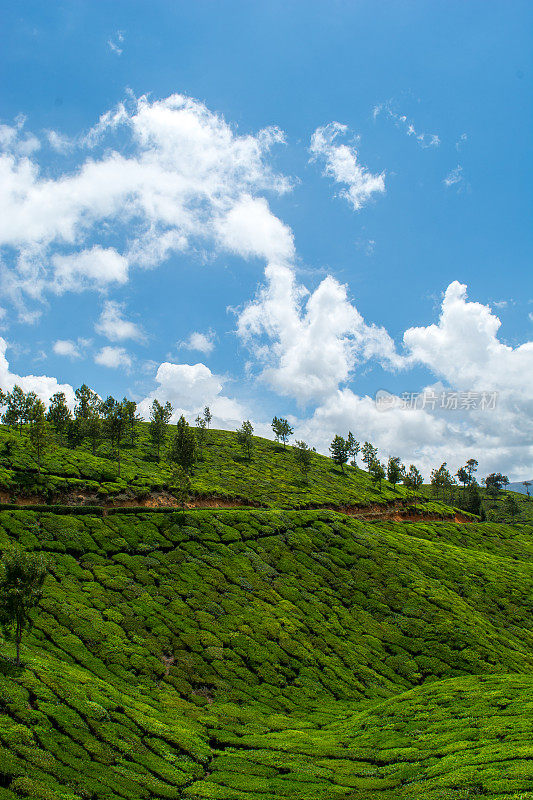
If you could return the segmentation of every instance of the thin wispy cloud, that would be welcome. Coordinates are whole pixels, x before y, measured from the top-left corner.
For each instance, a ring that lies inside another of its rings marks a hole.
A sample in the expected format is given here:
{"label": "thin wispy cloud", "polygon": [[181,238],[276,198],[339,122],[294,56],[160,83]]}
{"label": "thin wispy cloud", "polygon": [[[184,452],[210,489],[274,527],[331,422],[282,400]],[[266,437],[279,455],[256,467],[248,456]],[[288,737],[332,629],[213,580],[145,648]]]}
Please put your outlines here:
{"label": "thin wispy cloud", "polygon": [[388,118],[409,137],[413,137],[422,148],[434,148],[439,146],[441,142],[440,137],[436,134],[429,134],[418,130],[413,122],[406,115],[395,112],[391,106],[390,102],[375,105],[373,112],[374,121],[382,114]]}
{"label": "thin wispy cloud", "polygon": [[463,167],[460,165],[456,165],[458,166],[451,170],[448,174],[443,180],[444,186],[449,187],[456,186],[461,184],[464,182],[464,178]]}
{"label": "thin wispy cloud", "polygon": [[108,39],[107,44],[110,50],[117,55],[122,55],[123,51],[124,36],[122,31],[118,30],[113,38]]}

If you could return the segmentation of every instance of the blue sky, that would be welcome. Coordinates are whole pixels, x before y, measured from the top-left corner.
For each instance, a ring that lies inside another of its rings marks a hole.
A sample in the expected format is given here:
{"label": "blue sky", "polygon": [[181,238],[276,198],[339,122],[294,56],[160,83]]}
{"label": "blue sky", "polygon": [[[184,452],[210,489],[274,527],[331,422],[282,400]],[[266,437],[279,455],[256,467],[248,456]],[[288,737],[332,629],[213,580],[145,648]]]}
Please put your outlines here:
{"label": "blue sky", "polygon": [[[531,3],[522,2],[127,2],[3,3],[1,142],[5,158],[0,306],[4,360],[0,378],[8,390],[18,378],[44,395],[57,381],[69,387],[88,381],[100,394],[133,395],[146,409],[153,396],[167,397],[192,419],[204,400],[214,406],[219,426],[233,427],[246,416],[265,434],[273,414],[290,415],[299,434],[324,451],[333,434],[349,430],[378,443],[383,457],[395,452],[425,468],[475,455],[485,470],[502,469],[517,478],[531,476],[533,284],[531,265]],[[468,411],[401,407],[401,393],[425,390],[498,393],[497,409]],[[398,400],[386,413],[375,408],[376,390],[388,389]],[[166,233],[172,244],[158,250]]]}

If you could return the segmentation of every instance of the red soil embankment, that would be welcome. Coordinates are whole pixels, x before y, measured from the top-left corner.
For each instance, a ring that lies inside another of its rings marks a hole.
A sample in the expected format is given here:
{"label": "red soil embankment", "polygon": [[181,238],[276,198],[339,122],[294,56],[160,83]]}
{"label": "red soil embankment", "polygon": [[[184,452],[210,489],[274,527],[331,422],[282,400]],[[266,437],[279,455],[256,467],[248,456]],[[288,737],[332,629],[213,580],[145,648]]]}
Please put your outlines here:
{"label": "red soil embankment", "polygon": [[[344,514],[361,520],[370,521],[390,520],[400,522],[419,522],[424,520],[443,521],[453,521],[457,523],[471,522],[472,519],[458,512],[448,516],[443,516],[425,511],[422,507],[414,514],[412,508],[405,508],[405,501],[397,501],[388,504],[354,505],[335,505],[331,504],[302,506],[298,510],[329,510]],[[75,508],[92,505],[105,509],[134,508],[167,508],[171,510],[182,506],[171,493],[163,491],[151,493],[147,498],[134,498],[122,496],[106,499],[99,498],[96,493],[72,493],[56,499],[54,503]],[[193,498],[184,505],[188,509],[219,509],[260,508],[261,504],[240,498],[231,499],[215,497]],[[23,506],[37,506],[46,504],[44,499],[37,495],[12,498],[6,491],[0,491],[0,503],[13,504]]]}

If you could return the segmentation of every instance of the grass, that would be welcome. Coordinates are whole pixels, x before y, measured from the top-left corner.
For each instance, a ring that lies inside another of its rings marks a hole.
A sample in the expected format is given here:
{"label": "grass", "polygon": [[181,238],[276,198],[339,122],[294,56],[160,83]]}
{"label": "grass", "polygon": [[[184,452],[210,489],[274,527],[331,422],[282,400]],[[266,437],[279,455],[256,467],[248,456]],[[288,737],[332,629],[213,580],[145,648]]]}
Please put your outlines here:
{"label": "grass", "polygon": [[47,800],[126,800],[172,798],[235,800],[402,800],[530,800],[533,796],[533,527],[491,523],[460,525],[447,522],[365,523],[334,512],[259,509],[79,516],[16,510],[0,512],[0,551],[17,541],[27,550],[44,553],[50,567],[42,609],[22,649],[24,664],[19,670],[12,662],[13,644],[0,645],[0,800],[26,797]]}

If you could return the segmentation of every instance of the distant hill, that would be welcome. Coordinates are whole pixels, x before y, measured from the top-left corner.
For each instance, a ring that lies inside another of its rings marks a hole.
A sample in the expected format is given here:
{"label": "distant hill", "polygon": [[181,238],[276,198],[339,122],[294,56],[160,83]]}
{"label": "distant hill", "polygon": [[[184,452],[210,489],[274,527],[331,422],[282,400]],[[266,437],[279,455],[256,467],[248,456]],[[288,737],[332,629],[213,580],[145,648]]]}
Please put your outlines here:
{"label": "distant hill", "polygon": [[[521,493],[523,494],[527,494],[526,489],[522,482],[514,482],[509,484],[508,490]],[[529,482],[531,483],[530,492],[533,497],[533,478]]]}

